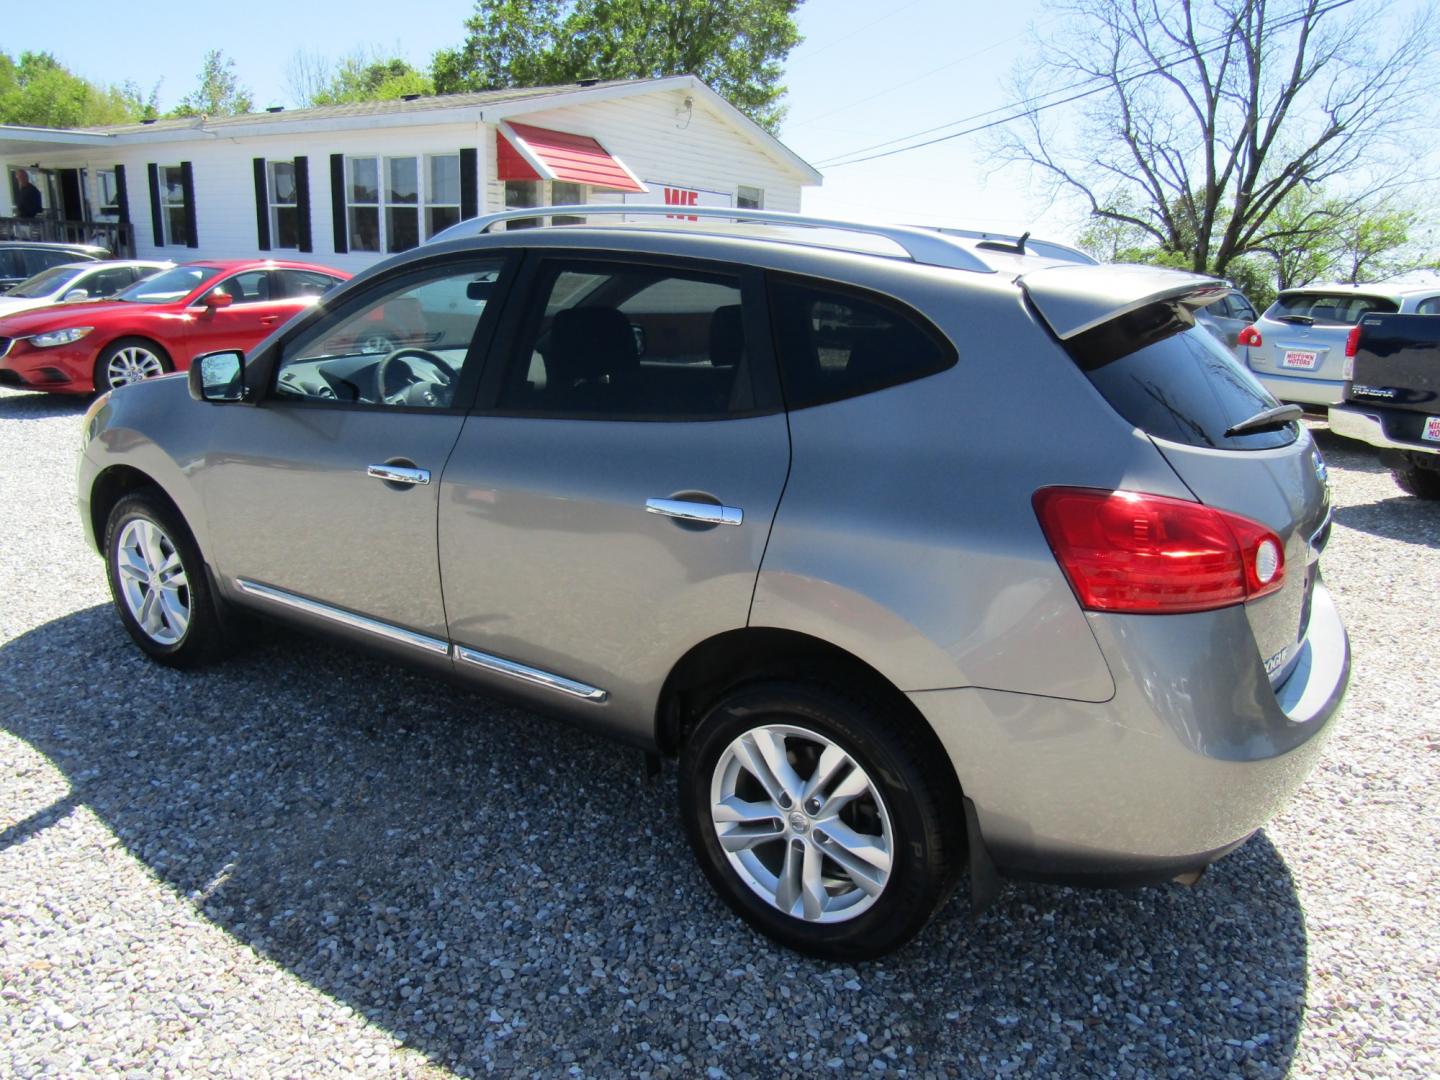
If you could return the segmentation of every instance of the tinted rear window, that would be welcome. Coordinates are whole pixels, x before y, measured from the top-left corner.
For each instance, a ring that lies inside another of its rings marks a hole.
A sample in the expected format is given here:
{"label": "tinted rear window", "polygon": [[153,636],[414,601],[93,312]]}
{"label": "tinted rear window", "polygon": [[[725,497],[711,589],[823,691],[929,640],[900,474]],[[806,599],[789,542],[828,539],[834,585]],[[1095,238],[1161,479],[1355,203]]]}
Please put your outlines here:
{"label": "tinted rear window", "polygon": [[1279,320],[1289,316],[1312,320],[1315,324],[1324,324],[1353,326],[1365,315],[1373,313],[1393,313],[1399,311],[1396,303],[1383,297],[1359,295],[1352,293],[1308,293],[1282,293],[1266,314],[1267,318]]}
{"label": "tinted rear window", "polygon": [[1147,435],[1187,445],[1240,450],[1256,450],[1288,445],[1299,435],[1297,425],[1289,424],[1278,430],[1253,432],[1227,437],[1225,430],[1278,403],[1211,333],[1194,327],[1188,314],[1169,305],[1151,305],[1079,336],[1070,346],[1072,356],[1114,410]]}

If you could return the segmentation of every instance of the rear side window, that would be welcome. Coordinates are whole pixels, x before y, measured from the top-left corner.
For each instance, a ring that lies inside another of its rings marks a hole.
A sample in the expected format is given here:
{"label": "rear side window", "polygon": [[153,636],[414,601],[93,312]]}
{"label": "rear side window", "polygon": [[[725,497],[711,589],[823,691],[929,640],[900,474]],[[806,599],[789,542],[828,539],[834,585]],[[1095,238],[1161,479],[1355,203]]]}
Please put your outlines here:
{"label": "rear side window", "polygon": [[1350,293],[1307,293],[1282,293],[1266,314],[1269,319],[1280,320],[1289,318],[1321,324],[1354,326],[1365,315],[1375,313],[1396,313],[1399,306],[1393,301],[1382,297],[1361,295]]}
{"label": "rear side window", "polygon": [[1292,423],[1277,430],[1255,431],[1226,437],[1227,429],[1278,403],[1211,333],[1193,326],[1193,319],[1172,305],[1156,304],[1140,309],[1078,336],[1069,346],[1071,355],[1113,409],[1147,435],[1187,445],[1239,450],[1267,449],[1291,444],[1298,436],[1298,427]]}
{"label": "rear side window", "polygon": [[796,409],[836,401],[928,376],[953,366],[958,356],[948,340],[916,313],[885,298],[820,283],[772,278],[769,291],[772,321],[787,408]]}

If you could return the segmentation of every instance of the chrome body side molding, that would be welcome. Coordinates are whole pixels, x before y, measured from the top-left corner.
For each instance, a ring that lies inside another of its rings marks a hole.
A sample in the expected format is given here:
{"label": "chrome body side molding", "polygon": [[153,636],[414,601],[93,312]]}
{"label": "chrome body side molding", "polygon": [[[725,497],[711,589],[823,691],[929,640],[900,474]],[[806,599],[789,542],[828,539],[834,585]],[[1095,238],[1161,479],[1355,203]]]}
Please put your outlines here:
{"label": "chrome body side molding", "polygon": [[607,691],[509,660],[462,646],[456,645],[453,652],[456,659],[483,669],[597,704],[605,702],[609,696]]}
{"label": "chrome body side molding", "polygon": [[433,654],[448,655],[450,648],[446,641],[341,609],[276,588],[237,577],[234,582],[242,592],[276,604],[402,644],[411,646]]}

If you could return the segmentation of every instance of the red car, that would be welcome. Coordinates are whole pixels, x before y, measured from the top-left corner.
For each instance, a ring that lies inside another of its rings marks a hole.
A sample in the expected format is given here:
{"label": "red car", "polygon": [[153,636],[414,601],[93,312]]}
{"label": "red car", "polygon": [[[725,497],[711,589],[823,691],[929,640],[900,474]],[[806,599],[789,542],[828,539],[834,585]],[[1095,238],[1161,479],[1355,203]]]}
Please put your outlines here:
{"label": "red car", "polygon": [[351,274],[313,264],[267,260],[205,260],[175,267],[133,285],[110,301],[69,305],[0,318],[0,385],[55,392],[86,394],[187,367],[195,356],[224,349],[246,350]]}

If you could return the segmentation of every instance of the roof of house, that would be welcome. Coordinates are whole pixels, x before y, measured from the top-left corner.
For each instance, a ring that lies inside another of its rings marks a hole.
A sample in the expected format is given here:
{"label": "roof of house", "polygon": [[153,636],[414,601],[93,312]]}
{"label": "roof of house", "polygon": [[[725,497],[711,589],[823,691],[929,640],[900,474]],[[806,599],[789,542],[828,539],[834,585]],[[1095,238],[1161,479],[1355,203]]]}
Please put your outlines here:
{"label": "roof of house", "polygon": [[492,122],[527,113],[663,91],[684,91],[707,103],[743,137],[786,165],[804,183],[819,184],[822,176],[809,164],[693,74],[654,78],[614,80],[588,80],[562,85],[514,88],[258,112],[234,116],[169,118],[139,123],[78,129],[57,129],[0,124],[0,156],[12,153],[29,155],[56,146],[94,146],[151,141],[168,142],[221,137],[238,138],[337,128],[400,126],[413,123]]}
{"label": "roof of house", "polygon": [[355,102],[292,109],[278,108],[230,116],[165,118],[148,122],[92,127],[83,130],[105,134],[124,134],[165,131],[184,131],[202,126],[207,130],[262,124],[283,125],[300,121],[391,115],[476,107],[536,98],[573,94],[578,91],[622,87],[632,87],[669,81],[665,79],[638,79],[634,80],[587,80],[576,83],[536,87],[505,88],[485,91],[423,96],[415,95],[398,99]]}

